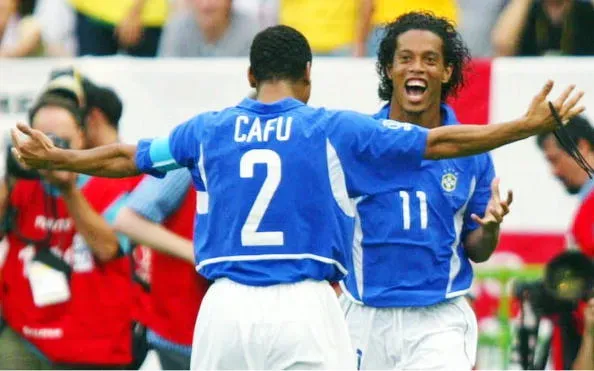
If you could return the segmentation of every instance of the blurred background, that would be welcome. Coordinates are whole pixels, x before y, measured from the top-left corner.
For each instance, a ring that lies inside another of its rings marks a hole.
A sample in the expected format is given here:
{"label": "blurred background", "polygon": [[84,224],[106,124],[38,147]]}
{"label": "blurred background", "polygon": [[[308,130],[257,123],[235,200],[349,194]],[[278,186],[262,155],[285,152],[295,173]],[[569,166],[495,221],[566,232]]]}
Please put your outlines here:
{"label": "blurred background", "polygon": [[[0,0],[0,128],[4,132],[18,121],[27,121],[27,112],[52,70],[73,66],[97,83],[113,88],[123,103],[119,132],[123,141],[134,142],[141,138],[165,134],[174,126],[199,112],[232,105],[251,93],[246,77],[250,42],[257,32],[270,25],[283,24],[295,27],[306,35],[314,52],[312,105],[351,109],[373,114],[380,106],[374,62],[382,25],[411,10],[428,10],[454,21],[474,57],[467,71],[467,85],[451,102],[461,122],[468,124],[485,124],[513,119],[523,114],[532,97],[547,79],[554,79],[558,88],[574,82],[585,92],[586,120],[594,120],[594,0]],[[513,189],[515,198],[511,213],[504,223],[499,247],[489,261],[475,266],[476,277],[472,297],[480,332],[477,369],[523,369],[522,359],[528,357],[520,349],[518,331],[524,325],[518,291],[518,282],[531,282],[542,278],[546,263],[568,248],[580,248],[570,236],[570,228],[580,200],[568,194],[556,178],[534,140],[529,139],[492,152],[496,170],[502,181],[502,191]],[[546,353],[554,331],[553,319],[543,315],[530,352]],[[149,355],[143,368],[160,368],[157,359]],[[545,357],[545,368],[554,368],[554,356]],[[0,266],[3,253],[0,247]]]}

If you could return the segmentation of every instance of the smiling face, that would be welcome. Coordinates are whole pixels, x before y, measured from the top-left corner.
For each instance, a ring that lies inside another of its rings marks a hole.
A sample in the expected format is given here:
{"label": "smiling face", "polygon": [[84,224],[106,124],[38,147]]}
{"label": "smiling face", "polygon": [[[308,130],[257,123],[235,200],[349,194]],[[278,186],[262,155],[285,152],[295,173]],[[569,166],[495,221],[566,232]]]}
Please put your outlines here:
{"label": "smiling face", "polygon": [[394,55],[393,63],[388,68],[386,72],[393,82],[394,94],[393,103],[399,106],[400,110],[409,114],[421,114],[430,108],[441,103],[442,84],[447,83],[452,75],[452,66],[446,66],[443,53],[443,41],[438,35],[430,31],[413,29],[402,33],[397,39],[396,51]]}

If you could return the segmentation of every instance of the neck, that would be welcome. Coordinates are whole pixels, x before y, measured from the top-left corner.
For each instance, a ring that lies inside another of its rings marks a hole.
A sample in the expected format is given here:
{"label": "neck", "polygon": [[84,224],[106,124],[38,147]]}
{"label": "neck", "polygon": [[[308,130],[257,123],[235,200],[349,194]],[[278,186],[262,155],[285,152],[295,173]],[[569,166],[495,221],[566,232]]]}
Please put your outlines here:
{"label": "neck", "polygon": [[117,143],[119,140],[117,131],[110,125],[106,123],[105,122],[104,127],[104,128],[97,137],[97,141],[94,146],[110,145],[109,144]]}
{"label": "neck", "polygon": [[263,103],[270,103],[278,101],[287,98],[297,98],[294,90],[294,86],[292,83],[285,81],[275,81],[273,82],[265,82],[260,84],[257,89],[257,95],[256,99]]}
{"label": "neck", "polygon": [[430,106],[427,110],[418,113],[405,111],[402,107],[397,104],[393,96],[390,106],[389,118],[392,120],[411,123],[425,127],[430,129],[438,127],[442,125],[442,120],[440,106],[439,104]]}
{"label": "neck", "polygon": [[229,15],[223,22],[219,23],[207,28],[203,28],[202,31],[204,38],[209,44],[216,44],[223,37],[229,26],[231,19]]}

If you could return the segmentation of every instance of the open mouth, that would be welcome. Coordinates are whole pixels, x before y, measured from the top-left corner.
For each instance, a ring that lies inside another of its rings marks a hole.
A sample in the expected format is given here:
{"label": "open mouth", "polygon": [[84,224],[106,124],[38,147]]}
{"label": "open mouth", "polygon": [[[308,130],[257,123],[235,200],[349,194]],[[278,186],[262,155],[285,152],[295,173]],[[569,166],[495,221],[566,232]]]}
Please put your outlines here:
{"label": "open mouth", "polygon": [[427,89],[427,84],[425,80],[419,79],[408,79],[405,84],[405,88],[407,96],[411,102],[420,102],[424,94]]}

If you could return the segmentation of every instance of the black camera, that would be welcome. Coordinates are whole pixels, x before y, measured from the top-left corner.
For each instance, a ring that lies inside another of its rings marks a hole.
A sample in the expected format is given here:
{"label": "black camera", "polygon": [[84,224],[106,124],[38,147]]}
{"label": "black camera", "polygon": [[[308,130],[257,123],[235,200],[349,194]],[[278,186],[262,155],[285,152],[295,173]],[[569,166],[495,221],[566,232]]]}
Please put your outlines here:
{"label": "black camera", "polygon": [[535,309],[542,315],[557,314],[575,309],[579,301],[586,300],[594,296],[594,262],[586,255],[578,251],[567,251],[557,256],[546,265],[544,280],[528,282],[517,282],[514,286],[513,294],[516,298],[530,301]]}
{"label": "black camera", "polygon": [[[9,176],[20,179],[26,179],[31,180],[40,179],[40,175],[38,171],[34,169],[26,169],[22,167],[14,157],[11,150],[12,145],[7,145],[6,162],[6,174]],[[64,149],[69,149],[70,145],[69,141],[63,138],[57,136],[51,133],[46,134],[52,141],[56,147]]]}
{"label": "black camera", "polygon": [[546,265],[544,279],[530,282],[516,282],[513,287],[513,296],[519,299],[522,308],[516,335],[517,345],[512,357],[517,356],[521,366],[525,370],[535,370],[544,369],[547,363],[551,341],[550,336],[540,347],[538,340],[541,317],[553,318],[560,331],[563,347],[563,360],[564,368],[569,369],[576,356],[581,339],[574,322],[574,312],[578,307],[579,303],[594,296],[594,262],[586,255],[578,251],[567,251],[557,256]]}

